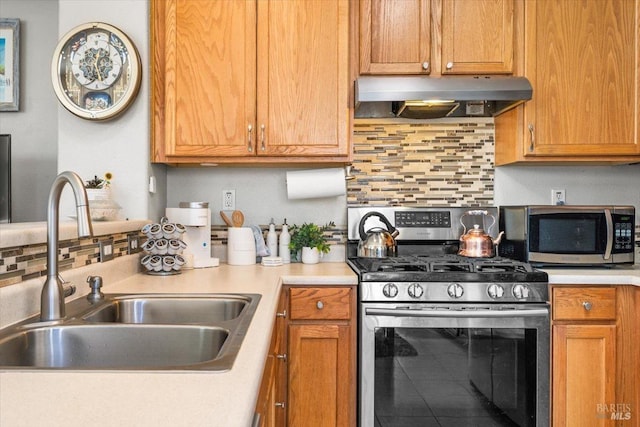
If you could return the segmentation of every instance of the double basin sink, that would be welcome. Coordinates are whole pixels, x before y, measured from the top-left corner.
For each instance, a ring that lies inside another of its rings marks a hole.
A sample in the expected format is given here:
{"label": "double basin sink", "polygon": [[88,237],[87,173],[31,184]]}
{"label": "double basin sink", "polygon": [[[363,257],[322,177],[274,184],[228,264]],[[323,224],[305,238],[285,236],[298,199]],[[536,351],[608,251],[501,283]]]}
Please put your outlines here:
{"label": "double basin sink", "polygon": [[66,304],[67,318],[58,322],[42,322],[36,317],[0,331],[0,369],[129,370],[202,370],[221,371],[230,369],[239,351],[260,299],[260,294],[151,294],[139,295],[107,294],[104,299],[92,305],[84,297]]}

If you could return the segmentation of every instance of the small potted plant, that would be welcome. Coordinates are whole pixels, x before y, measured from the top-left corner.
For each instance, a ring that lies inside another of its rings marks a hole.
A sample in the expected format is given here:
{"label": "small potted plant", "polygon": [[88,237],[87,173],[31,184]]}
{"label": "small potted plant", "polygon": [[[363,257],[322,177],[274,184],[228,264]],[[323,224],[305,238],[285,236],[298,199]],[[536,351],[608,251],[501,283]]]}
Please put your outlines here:
{"label": "small potted plant", "polygon": [[301,259],[304,264],[314,264],[319,262],[320,254],[324,254],[330,252],[330,247],[324,234],[325,231],[336,225],[332,222],[323,226],[319,226],[313,223],[305,223],[301,226],[294,225],[291,229],[291,240],[288,248],[295,253],[298,260],[300,258],[297,253],[301,253]]}
{"label": "small potted plant", "polygon": [[113,176],[110,172],[106,172],[103,178],[99,178],[95,175],[93,179],[85,181],[85,187],[89,200],[107,200],[111,199],[111,193],[110,188],[111,180]]}
{"label": "small potted plant", "polygon": [[89,202],[91,216],[93,221],[107,221],[116,219],[120,208],[120,206],[112,200],[112,195],[110,186],[113,175],[109,172],[105,173],[103,178],[99,178],[96,176],[91,180],[85,181],[85,188]]}

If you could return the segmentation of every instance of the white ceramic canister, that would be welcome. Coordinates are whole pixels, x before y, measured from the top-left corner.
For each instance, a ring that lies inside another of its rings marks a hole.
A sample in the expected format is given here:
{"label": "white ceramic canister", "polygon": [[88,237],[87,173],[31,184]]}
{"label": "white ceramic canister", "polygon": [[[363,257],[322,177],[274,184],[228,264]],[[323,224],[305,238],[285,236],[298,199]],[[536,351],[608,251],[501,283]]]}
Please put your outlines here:
{"label": "white ceramic canister", "polygon": [[227,263],[230,265],[251,265],[256,263],[256,247],[254,235],[252,229],[248,227],[229,227],[228,230],[227,257]]}

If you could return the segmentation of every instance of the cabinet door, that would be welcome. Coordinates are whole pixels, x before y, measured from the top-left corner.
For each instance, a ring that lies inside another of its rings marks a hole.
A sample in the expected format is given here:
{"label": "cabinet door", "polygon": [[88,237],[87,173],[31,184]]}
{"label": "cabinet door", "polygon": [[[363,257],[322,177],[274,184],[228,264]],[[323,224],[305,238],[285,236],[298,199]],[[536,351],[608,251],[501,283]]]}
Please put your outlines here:
{"label": "cabinet door", "polygon": [[290,324],[288,329],[289,337],[288,426],[348,426],[354,423],[351,417],[355,410],[351,406],[355,400],[351,397],[352,384],[357,380],[351,369],[350,360],[355,357],[351,343],[351,327],[347,324]]}
{"label": "cabinet door", "polygon": [[360,74],[428,74],[431,69],[431,0],[360,0],[360,29],[359,33],[360,53]]}
{"label": "cabinet door", "polygon": [[247,127],[255,121],[256,53],[256,1],[152,0],[153,88],[153,160],[164,161],[177,157],[233,156],[250,154],[247,142]]}
{"label": "cabinet door", "polygon": [[258,155],[275,156],[349,156],[350,111],[348,103],[349,93],[349,0],[319,0],[287,1],[273,0],[258,2],[258,79],[256,136]]}
{"label": "cabinet door", "polygon": [[639,116],[638,92],[640,81],[640,69],[637,65],[640,39],[640,28],[637,24],[640,1],[622,0],[560,1],[526,0],[525,7],[526,46],[525,74],[533,83],[533,99],[524,106],[526,133],[530,132],[530,143],[523,146],[525,156],[564,156],[595,157],[640,154],[638,130]]}
{"label": "cabinet door", "polygon": [[609,426],[615,423],[610,419],[611,413],[601,405],[616,403],[615,392],[616,358],[616,325],[553,325],[553,379],[552,383],[553,405],[553,425],[558,427],[571,426],[581,427],[590,426]]}
{"label": "cabinet door", "polygon": [[441,74],[509,74],[513,72],[514,18],[514,0],[442,0],[442,41]]}

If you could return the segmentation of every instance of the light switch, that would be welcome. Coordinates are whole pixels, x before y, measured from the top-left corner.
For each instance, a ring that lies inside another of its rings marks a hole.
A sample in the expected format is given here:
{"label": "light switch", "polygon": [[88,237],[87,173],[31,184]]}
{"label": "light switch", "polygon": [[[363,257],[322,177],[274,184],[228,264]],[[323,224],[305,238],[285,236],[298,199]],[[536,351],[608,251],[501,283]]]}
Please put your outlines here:
{"label": "light switch", "polygon": [[99,242],[99,262],[105,262],[114,259],[114,246],[113,239],[109,239],[105,240]]}

